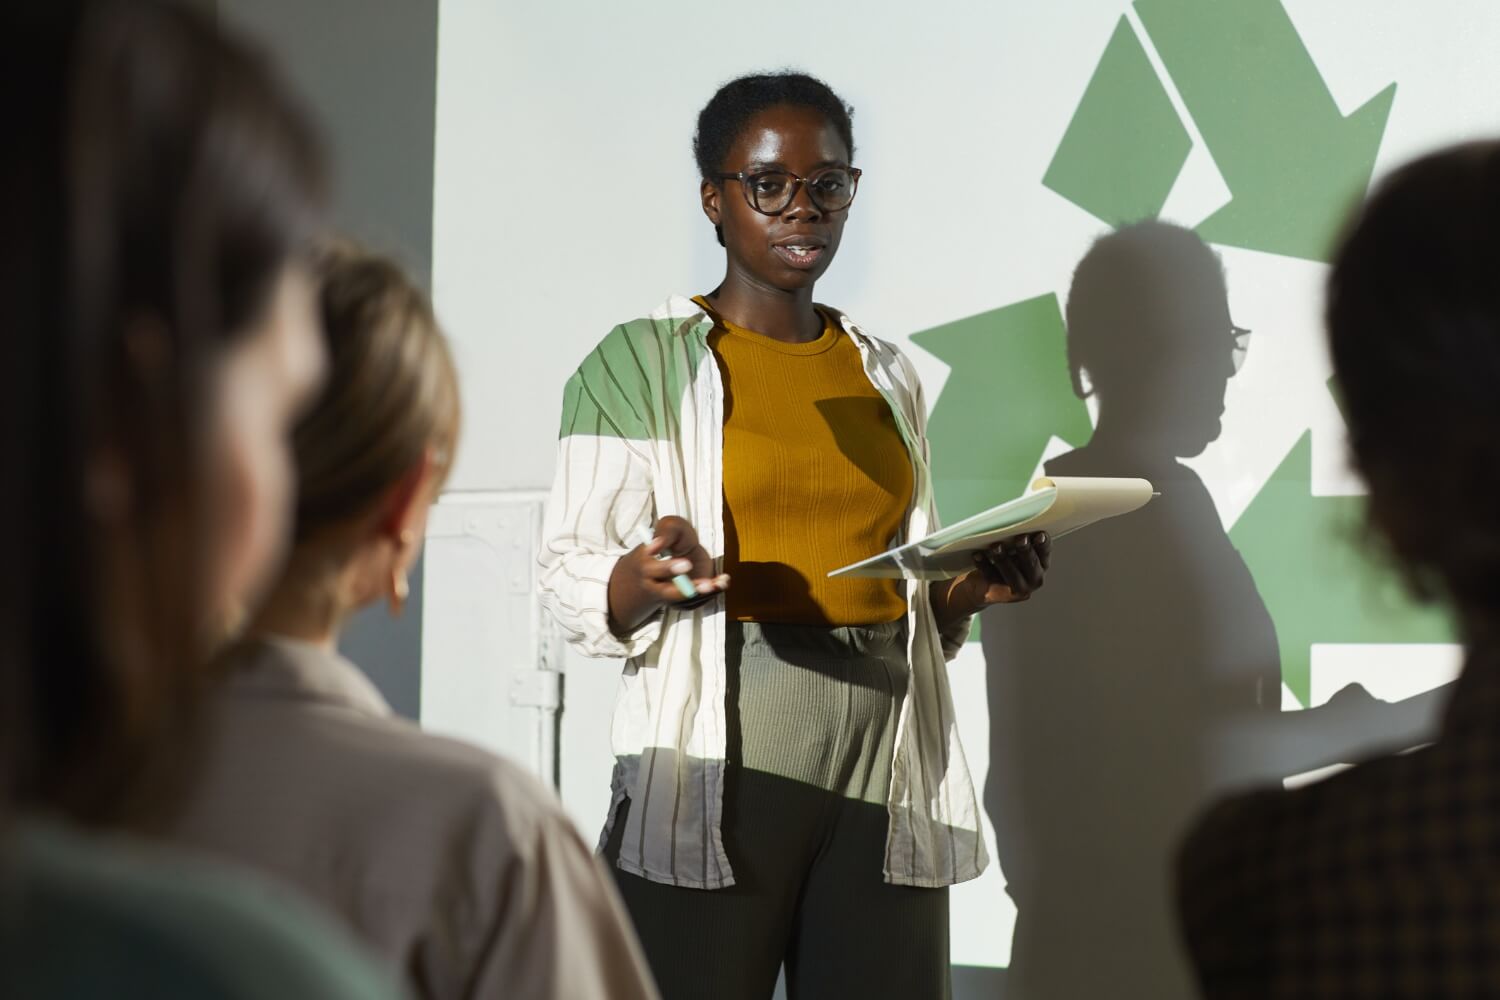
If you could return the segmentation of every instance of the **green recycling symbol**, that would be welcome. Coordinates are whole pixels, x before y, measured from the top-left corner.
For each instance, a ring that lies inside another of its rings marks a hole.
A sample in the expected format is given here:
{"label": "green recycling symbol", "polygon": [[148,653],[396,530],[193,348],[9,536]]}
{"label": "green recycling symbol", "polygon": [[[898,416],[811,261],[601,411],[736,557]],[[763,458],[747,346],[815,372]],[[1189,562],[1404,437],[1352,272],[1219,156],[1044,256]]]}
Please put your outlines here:
{"label": "green recycling symbol", "polygon": [[[1134,0],[1136,17],[1229,189],[1231,201],[1194,227],[1204,242],[1327,263],[1342,218],[1368,187],[1396,89],[1394,82],[1344,117],[1280,0]],[[1023,490],[1053,435],[1076,449],[1087,444],[1093,432],[1089,414],[1070,383],[1064,322],[1057,294],[1049,293],[916,333],[911,339],[952,369],[933,409],[929,427],[940,516],[948,524]],[[1304,707],[1311,700],[1311,644],[1452,642],[1451,626],[1439,613],[1395,600],[1369,601],[1372,584],[1386,594],[1397,590],[1391,575],[1346,544],[1361,519],[1363,497],[1312,495],[1312,432],[1307,430],[1229,532],[1244,557],[1276,625],[1284,682]],[[1155,217],[1162,210],[1194,146],[1192,138],[1129,17],[1121,17],[1042,180],[1043,185],[1109,226]],[[976,440],[975,425],[1008,428],[1003,435]],[[992,422],[974,418],[1002,406]]]}

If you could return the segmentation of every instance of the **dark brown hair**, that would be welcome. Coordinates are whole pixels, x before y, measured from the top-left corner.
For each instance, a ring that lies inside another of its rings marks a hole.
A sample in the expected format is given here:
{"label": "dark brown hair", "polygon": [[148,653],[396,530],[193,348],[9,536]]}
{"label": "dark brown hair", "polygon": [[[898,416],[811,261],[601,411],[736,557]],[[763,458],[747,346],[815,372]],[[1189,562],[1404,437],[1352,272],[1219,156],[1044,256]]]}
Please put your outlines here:
{"label": "dark brown hair", "polygon": [[459,385],[450,353],[426,294],[389,258],[346,243],[327,248],[321,266],[321,307],[330,363],[325,389],[316,407],[299,423],[294,440],[299,485],[296,536],[300,543],[324,529],[368,512],[391,487],[416,468],[429,448],[437,449],[436,460],[445,472],[455,448],[459,422]]}
{"label": "dark brown hair", "polygon": [[1455,601],[1469,631],[1500,625],[1500,336],[1500,143],[1486,142],[1456,147],[1419,159],[1390,175],[1355,219],[1338,251],[1328,287],[1327,323],[1337,387],[1345,412],[1354,462],[1370,488],[1370,519],[1420,594]]}
{"label": "dark brown hair", "polygon": [[[149,0],[8,4],[0,18],[0,105],[10,138],[0,167],[0,289],[8,329],[0,342],[0,440],[11,475],[0,501],[13,543],[0,587],[0,802],[53,809],[82,821],[114,821],[132,802],[155,760],[172,755],[172,735],[193,718],[205,621],[206,442],[213,376],[227,348],[257,324],[279,273],[313,240],[320,221],[324,175],[321,148],[303,111],[284,91],[263,58],[190,8]],[[104,455],[124,471],[129,497],[114,522],[100,514],[95,474]],[[101,569],[118,566],[127,586],[112,586]]]}

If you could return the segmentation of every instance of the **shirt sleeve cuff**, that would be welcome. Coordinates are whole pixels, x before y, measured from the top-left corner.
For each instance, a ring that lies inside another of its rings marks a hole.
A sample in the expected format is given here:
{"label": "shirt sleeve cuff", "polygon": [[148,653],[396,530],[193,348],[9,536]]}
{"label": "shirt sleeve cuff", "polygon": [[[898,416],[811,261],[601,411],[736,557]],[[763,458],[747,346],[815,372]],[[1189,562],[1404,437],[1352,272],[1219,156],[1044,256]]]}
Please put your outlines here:
{"label": "shirt sleeve cuff", "polygon": [[658,611],[623,635],[615,632],[611,625],[608,609],[608,580],[619,557],[607,555],[589,557],[587,567],[571,566],[577,574],[573,595],[578,601],[576,621],[581,634],[573,636],[573,643],[583,655],[601,658],[632,658],[646,652],[661,634],[663,614]]}

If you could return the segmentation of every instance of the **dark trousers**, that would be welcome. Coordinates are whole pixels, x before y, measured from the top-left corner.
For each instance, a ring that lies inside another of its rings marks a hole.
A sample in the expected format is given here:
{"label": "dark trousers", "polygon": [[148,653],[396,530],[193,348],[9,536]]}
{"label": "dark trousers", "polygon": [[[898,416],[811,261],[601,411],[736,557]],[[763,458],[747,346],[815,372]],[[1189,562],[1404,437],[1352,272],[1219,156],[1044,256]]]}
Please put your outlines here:
{"label": "dark trousers", "polygon": [[625,815],[617,816],[605,850],[665,1000],[769,1000],[784,962],[790,1000],[834,998],[940,1000],[949,996],[948,890],[889,885],[882,875],[888,823],[886,802],[897,717],[905,691],[907,673],[903,622],[877,626],[832,628],[736,623],[730,630],[730,764],[725,787],[724,837],[737,884],[726,889],[702,890],[659,884],[615,868]]}

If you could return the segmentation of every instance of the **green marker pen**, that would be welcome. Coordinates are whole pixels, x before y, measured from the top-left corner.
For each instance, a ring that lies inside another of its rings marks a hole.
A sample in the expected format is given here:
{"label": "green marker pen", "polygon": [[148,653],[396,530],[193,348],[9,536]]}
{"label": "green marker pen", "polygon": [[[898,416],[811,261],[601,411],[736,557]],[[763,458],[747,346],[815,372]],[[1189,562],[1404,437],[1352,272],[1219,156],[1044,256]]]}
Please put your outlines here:
{"label": "green marker pen", "polygon": [[[684,574],[677,574],[671,579],[674,585],[685,600],[690,600],[700,596],[690,578]],[[637,544],[643,546],[649,545],[653,541],[654,535],[650,529],[643,525],[637,527],[632,535],[632,540]],[[660,560],[672,558],[672,554],[666,550],[654,557]]]}

